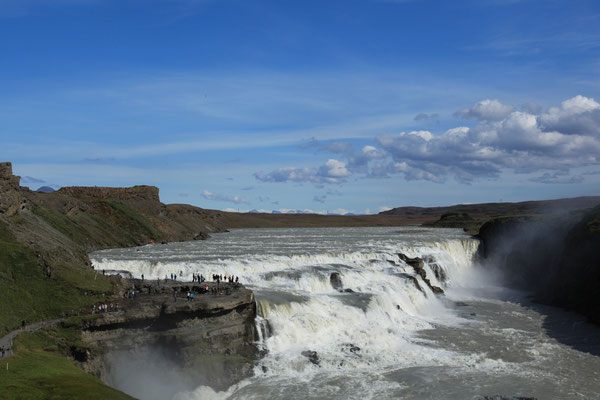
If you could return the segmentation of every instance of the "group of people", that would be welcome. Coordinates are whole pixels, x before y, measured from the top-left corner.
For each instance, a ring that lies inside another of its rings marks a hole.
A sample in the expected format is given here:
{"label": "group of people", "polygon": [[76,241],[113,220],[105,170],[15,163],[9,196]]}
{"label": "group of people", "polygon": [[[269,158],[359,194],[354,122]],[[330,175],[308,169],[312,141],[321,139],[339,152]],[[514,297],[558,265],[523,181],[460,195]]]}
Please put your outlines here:
{"label": "group of people", "polygon": [[112,303],[109,305],[103,303],[97,306],[95,305],[92,306],[92,313],[94,314],[97,312],[101,313],[109,311],[116,311],[118,308],[118,304],[114,304]]}
{"label": "group of people", "polygon": [[230,276],[226,275],[213,274],[213,281],[216,281],[217,283],[222,282],[226,280],[230,283],[234,283],[238,284],[239,282],[239,276],[229,275]]}
{"label": "group of people", "polygon": [[[172,280],[176,281],[177,279],[177,274],[171,273],[170,276],[171,280]],[[166,274],[165,276],[165,282],[169,281],[168,280],[168,276]],[[181,273],[180,274],[181,276]]]}
{"label": "group of people", "polygon": [[196,282],[203,283],[205,281],[205,277],[201,274],[199,274],[193,273],[192,280],[192,282]]}

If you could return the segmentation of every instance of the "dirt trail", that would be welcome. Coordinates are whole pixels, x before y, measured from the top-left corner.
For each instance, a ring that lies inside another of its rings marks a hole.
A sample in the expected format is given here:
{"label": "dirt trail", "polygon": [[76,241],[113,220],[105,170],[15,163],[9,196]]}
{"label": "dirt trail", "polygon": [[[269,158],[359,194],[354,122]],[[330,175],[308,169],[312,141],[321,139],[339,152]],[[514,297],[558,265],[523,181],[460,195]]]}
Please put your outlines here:
{"label": "dirt trail", "polygon": [[63,320],[62,318],[60,319],[46,320],[31,324],[25,326],[25,327],[17,329],[0,338],[0,349],[3,345],[5,349],[4,357],[0,352],[0,359],[6,358],[13,355],[12,346],[12,342],[14,338],[20,333],[25,332],[33,332],[41,328],[42,328],[54,325]]}

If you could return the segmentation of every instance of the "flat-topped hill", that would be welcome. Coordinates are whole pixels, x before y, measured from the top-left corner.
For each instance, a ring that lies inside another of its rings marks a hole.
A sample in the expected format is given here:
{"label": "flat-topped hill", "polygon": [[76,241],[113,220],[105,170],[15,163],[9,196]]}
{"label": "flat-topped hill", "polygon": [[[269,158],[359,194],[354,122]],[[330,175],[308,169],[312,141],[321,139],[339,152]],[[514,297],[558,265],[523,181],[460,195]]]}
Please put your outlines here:
{"label": "flat-topped hill", "polygon": [[69,187],[50,193],[32,191],[19,185],[19,177],[12,175],[12,164],[0,163],[0,290],[3,305],[0,309],[0,332],[6,332],[20,325],[22,321],[32,322],[77,311],[81,308],[111,294],[113,290],[109,281],[96,275],[87,256],[89,252],[106,248],[127,247],[155,242],[206,239],[210,233],[226,230],[220,213],[184,205],[166,205],[160,202],[158,188],[149,186],[136,186],[131,188]]}
{"label": "flat-topped hill", "polygon": [[58,190],[59,193],[69,196],[82,199],[86,198],[101,199],[112,199],[124,201],[137,201],[142,200],[160,202],[159,195],[159,190],[156,186],[139,185],[131,187],[87,187],[77,186],[63,187]]}
{"label": "flat-topped hill", "polygon": [[490,203],[462,204],[449,206],[435,207],[399,207],[389,210],[381,212],[380,215],[386,215],[391,216],[395,215],[414,216],[419,215],[433,217],[438,217],[444,214],[451,213],[468,213],[476,217],[495,217],[503,215],[509,215],[533,213],[545,213],[557,211],[584,209],[588,209],[600,204],[600,196],[585,196],[582,197],[535,201]]}

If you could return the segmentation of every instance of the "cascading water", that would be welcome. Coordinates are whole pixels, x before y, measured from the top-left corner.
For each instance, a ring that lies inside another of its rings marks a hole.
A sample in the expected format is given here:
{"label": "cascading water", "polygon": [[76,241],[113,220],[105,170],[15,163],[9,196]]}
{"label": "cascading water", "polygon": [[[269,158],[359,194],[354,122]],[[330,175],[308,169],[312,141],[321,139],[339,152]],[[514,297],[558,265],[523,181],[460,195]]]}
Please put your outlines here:
{"label": "cascading water", "polygon": [[[233,398],[469,398],[484,394],[547,394],[553,380],[549,356],[556,344],[540,335],[541,314],[488,295],[499,291],[480,292],[482,287],[493,287],[487,275],[472,265],[478,242],[458,230],[449,229],[387,228],[334,228],[239,230],[217,235],[208,241],[179,243],[102,251],[90,255],[96,269],[130,271],[135,277],[143,274],[148,278],[162,278],[173,273],[189,280],[194,272],[209,277],[213,274],[235,275],[255,293],[259,315],[256,322],[260,345],[266,355],[256,364],[255,376],[219,395],[202,386],[192,393],[180,393],[178,398],[187,399],[219,396]],[[432,285],[444,288],[446,295],[436,296],[419,275],[399,257],[398,253],[422,258],[427,276]],[[580,394],[600,387],[597,380],[579,387]],[[600,366],[594,357],[590,362]]]}

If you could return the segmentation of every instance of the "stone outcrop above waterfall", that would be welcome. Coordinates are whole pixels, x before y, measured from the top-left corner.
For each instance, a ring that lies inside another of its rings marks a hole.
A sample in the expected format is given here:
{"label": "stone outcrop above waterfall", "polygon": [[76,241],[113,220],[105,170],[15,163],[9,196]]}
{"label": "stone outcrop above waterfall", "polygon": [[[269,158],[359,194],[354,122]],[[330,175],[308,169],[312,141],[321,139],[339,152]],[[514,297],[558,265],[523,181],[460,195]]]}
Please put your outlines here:
{"label": "stone outcrop above waterfall", "polygon": [[[152,361],[159,364],[163,361],[178,369],[177,375],[188,376],[193,384],[190,390],[199,385],[207,385],[219,390],[224,390],[231,385],[251,375],[257,353],[255,328],[256,304],[252,292],[240,285],[237,289],[230,283],[220,283],[218,294],[202,293],[203,284],[189,282],[125,280],[122,286],[123,299],[116,303],[118,311],[99,313],[86,321],[83,332],[83,341],[89,349],[82,364],[86,370],[101,378],[104,382],[123,390],[115,381],[124,368],[118,356],[134,358],[146,351],[159,355]],[[149,368],[142,374],[147,380],[152,378],[153,369]],[[190,290],[196,294],[193,301],[187,300],[186,295]],[[128,297],[135,290],[135,300]],[[217,284],[209,282],[211,288]]]}
{"label": "stone outcrop above waterfall", "polygon": [[398,253],[399,258],[404,262],[413,268],[416,274],[419,275],[422,279],[433,292],[437,294],[443,294],[444,290],[438,286],[432,285],[430,279],[427,278],[427,274],[425,270],[425,263],[423,259],[419,257],[411,258],[402,253]]}

